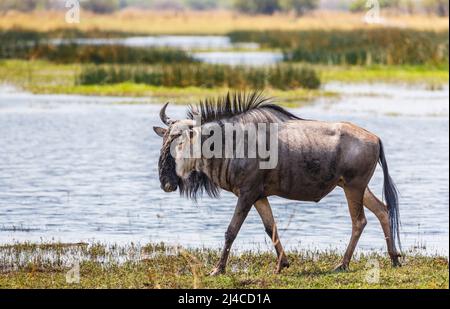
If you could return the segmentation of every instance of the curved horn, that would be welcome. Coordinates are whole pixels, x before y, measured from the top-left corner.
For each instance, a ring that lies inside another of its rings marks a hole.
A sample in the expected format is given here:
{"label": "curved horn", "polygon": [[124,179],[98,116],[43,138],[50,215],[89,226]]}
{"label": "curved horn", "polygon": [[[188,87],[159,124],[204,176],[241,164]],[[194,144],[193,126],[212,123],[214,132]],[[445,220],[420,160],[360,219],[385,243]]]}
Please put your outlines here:
{"label": "curved horn", "polygon": [[167,102],[162,108],[160,112],[160,118],[162,122],[168,126],[169,126],[174,122],[167,117],[166,112],[167,107],[169,104],[169,102]]}

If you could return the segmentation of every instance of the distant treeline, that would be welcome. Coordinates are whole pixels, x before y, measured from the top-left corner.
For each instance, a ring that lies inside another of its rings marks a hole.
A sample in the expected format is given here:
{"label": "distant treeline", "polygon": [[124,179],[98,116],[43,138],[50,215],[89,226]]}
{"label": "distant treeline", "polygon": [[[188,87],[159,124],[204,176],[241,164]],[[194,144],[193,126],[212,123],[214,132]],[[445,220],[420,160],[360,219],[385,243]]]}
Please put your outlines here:
{"label": "distant treeline", "polygon": [[[271,14],[277,11],[293,11],[300,13],[317,8],[319,0],[90,0],[88,1],[79,1],[81,8],[87,10],[102,14],[111,13],[118,10],[130,7],[159,10],[174,10],[178,11],[187,9],[196,10],[229,9],[251,14]],[[65,9],[65,5],[66,1],[56,0],[3,0],[0,4],[0,11],[12,10],[31,11],[38,9]]]}
{"label": "distant treeline", "polygon": [[[199,10],[228,9],[250,14],[272,14],[276,12],[295,12],[300,15],[307,11],[319,8],[323,9],[338,8],[342,10],[361,11],[367,10],[367,0],[340,0],[338,6],[334,0],[221,0],[88,0],[90,1],[79,1],[82,9],[104,14],[130,7],[134,7],[143,9],[164,10]],[[448,16],[449,10],[449,4],[448,0],[379,0],[377,1],[381,8],[406,13],[426,12],[443,16]],[[65,9],[66,1],[58,0],[2,0],[0,3],[0,12],[9,10],[30,11],[41,9]]]}
{"label": "distant treeline", "polygon": [[[203,10],[230,7],[234,0],[87,0],[89,1],[78,0],[82,9],[88,10],[93,12],[102,14],[111,13],[115,11],[130,7],[161,10],[167,9],[174,10],[190,9],[195,10]],[[12,10],[27,11],[31,11],[41,9],[65,9],[66,0],[1,0],[0,5],[0,11]]]}
{"label": "distant treeline", "polygon": [[165,65],[141,67],[137,66],[91,66],[83,67],[77,79],[77,83],[81,85],[116,84],[114,83],[130,82],[139,83],[156,86],[175,87],[189,87],[191,86],[213,88],[211,87],[244,88],[262,89],[266,87],[270,87],[278,89],[292,89],[299,88],[316,89],[320,87],[320,80],[317,74],[313,69],[286,64],[273,67],[235,67],[220,65],[198,64],[193,64],[189,65]]}
{"label": "distant treeline", "polygon": [[448,31],[435,32],[431,31],[421,31],[391,28],[376,28],[368,30],[334,31],[311,30],[290,32],[286,31],[267,31],[263,32],[247,31],[239,31],[228,34],[233,42],[256,42],[265,47],[283,49],[286,61],[299,61],[312,63],[366,65],[374,64],[401,65],[405,64],[412,65],[421,64],[448,65],[449,49],[449,35]]}
{"label": "distant treeline", "polygon": [[[425,12],[429,14],[435,14],[439,16],[449,16],[449,0],[382,0],[377,0],[379,5],[380,9],[388,9],[396,11],[401,12],[412,14],[419,12]],[[354,0],[350,2],[349,10],[355,12],[366,11],[368,10],[367,6],[368,0]]]}

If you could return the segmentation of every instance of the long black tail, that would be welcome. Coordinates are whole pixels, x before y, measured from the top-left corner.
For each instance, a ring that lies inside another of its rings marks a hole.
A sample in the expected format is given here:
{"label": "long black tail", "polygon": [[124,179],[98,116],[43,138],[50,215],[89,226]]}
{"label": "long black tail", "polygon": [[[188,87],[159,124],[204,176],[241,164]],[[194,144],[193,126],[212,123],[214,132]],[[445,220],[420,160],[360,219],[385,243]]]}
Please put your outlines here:
{"label": "long black tail", "polygon": [[399,229],[400,225],[400,218],[398,198],[398,192],[396,187],[391,177],[390,178],[388,167],[385,156],[382,142],[380,141],[380,149],[379,162],[382,167],[384,176],[383,197],[386,202],[389,212],[390,223],[390,227],[393,239],[394,249],[395,249],[396,240],[401,251],[400,233]]}

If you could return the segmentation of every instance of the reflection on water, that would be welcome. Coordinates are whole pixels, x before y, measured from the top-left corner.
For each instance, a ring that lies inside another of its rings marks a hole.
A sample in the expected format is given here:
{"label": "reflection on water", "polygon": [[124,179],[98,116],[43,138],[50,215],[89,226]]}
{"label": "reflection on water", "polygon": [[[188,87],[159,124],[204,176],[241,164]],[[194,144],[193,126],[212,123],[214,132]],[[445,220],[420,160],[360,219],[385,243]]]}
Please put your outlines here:
{"label": "reflection on water", "polygon": [[[203,199],[197,204],[180,198],[177,193],[167,194],[159,189],[157,163],[161,141],[152,131],[152,125],[160,125],[158,114],[160,105],[125,105],[109,104],[122,100],[115,98],[95,98],[20,94],[0,88],[0,242],[11,242],[15,240],[42,240],[81,241],[98,240],[110,242],[166,242],[192,246],[218,247],[222,244],[223,236],[234,209],[236,197],[224,192],[220,200]],[[448,89],[435,92],[374,86],[383,89],[383,96],[370,96],[365,92],[366,86],[352,86],[339,102],[324,103],[292,111],[304,118],[351,121],[372,131],[383,139],[392,175],[398,185],[401,196],[402,235],[404,247],[422,246],[429,252],[448,253],[449,209],[449,125],[447,101]],[[318,204],[290,201],[277,198],[270,198],[281,232],[281,237],[287,248],[345,248],[351,232],[351,225],[345,200],[342,191],[338,189]],[[264,229],[256,212],[252,210],[236,242],[237,247],[254,249],[271,250],[270,240],[265,236]],[[360,249],[384,249],[384,238],[376,218],[367,212],[369,223],[361,239]],[[380,195],[382,179],[382,171],[378,170],[370,186]],[[172,117],[184,117],[185,107],[171,106],[168,111]],[[409,99],[412,95],[423,113],[410,114]],[[389,109],[394,107],[406,113],[392,116]],[[426,112],[427,107],[432,108],[431,113]]]}
{"label": "reflection on water", "polygon": [[215,50],[234,49],[238,48],[245,49],[251,49],[255,50],[259,48],[259,44],[255,43],[232,43],[229,37],[225,36],[202,36],[162,35],[160,36],[145,36],[137,37],[115,38],[109,38],[105,39],[99,38],[60,39],[54,39],[49,42],[53,44],[67,44],[72,43],[82,45],[121,45],[131,47],[167,47],[188,50]]}
{"label": "reflection on water", "polygon": [[366,84],[358,85],[334,83],[330,83],[325,86],[327,90],[337,92],[344,95],[343,100],[337,104],[330,104],[321,107],[332,113],[361,114],[361,113],[380,114],[395,116],[449,116],[449,105],[444,103],[448,101],[449,95],[449,88],[446,84],[441,91],[432,91],[426,90],[425,86],[415,85],[406,86],[382,84]]}
{"label": "reflection on water", "polygon": [[283,60],[283,54],[280,52],[238,52],[200,52],[194,53],[194,58],[195,58],[202,62],[213,64],[238,65],[248,65],[255,66],[270,65],[275,64]]}

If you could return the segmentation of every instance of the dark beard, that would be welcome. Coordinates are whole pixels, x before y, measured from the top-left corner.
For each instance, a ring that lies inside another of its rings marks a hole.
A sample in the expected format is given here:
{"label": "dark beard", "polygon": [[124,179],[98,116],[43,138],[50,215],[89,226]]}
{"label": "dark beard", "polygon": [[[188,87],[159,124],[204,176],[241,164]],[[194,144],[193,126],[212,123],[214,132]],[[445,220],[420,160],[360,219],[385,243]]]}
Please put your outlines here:
{"label": "dark beard", "polygon": [[196,201],[199,196],[201,197],[205,193],[210,197],[214,198],[218,198],[220,195],[220,191],[219,187],[210,180],[207,175],[201,172],[193,171],[189,175],[186,179],[179,178],[178,186],[180,191],[180,195],[193,200]]}

